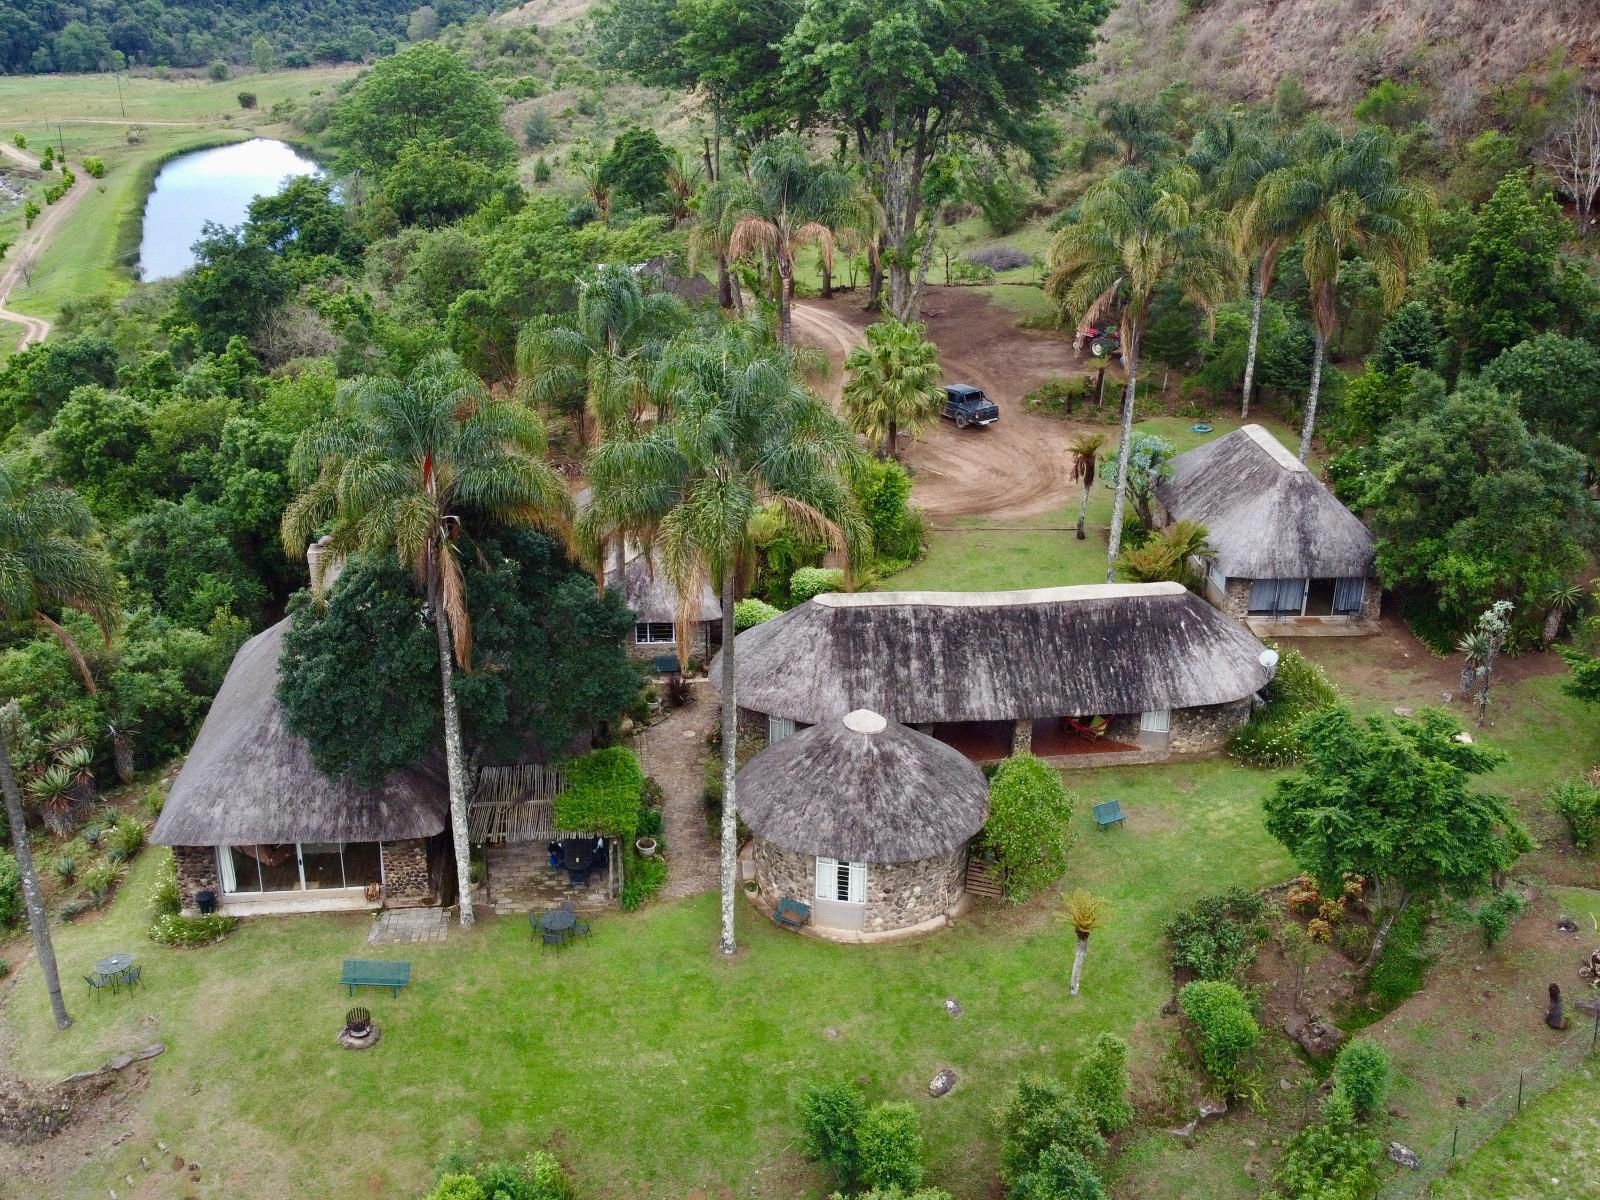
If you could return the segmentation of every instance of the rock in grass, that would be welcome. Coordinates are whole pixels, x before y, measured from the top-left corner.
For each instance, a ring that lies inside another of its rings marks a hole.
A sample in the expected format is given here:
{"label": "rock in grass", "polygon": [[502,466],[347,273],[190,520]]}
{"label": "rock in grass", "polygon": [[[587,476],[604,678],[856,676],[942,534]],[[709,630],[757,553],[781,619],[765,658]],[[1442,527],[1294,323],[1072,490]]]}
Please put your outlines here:
{"label": "rock in grass", "polygon": [[957,1081],[957,1076],[953,1069],[947,1067],[939,1070],[930,1082],[928,1090],[931,1097],[938,1098],[948,1094],[953,1088]]}

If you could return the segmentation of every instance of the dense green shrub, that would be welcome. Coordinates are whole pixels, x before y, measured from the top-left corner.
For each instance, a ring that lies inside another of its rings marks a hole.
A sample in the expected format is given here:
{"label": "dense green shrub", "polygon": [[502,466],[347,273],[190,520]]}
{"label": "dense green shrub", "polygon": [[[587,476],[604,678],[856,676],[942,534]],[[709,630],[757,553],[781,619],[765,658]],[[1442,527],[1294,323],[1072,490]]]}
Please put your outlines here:
{"label": "dense green shrub", "polygon": [[1253,713],[1246,725],[1231,735],[1228,744],[1228,754],[1249,765],[1274,768],[1292,765],[1304,756],[1304,747],[1297,728],[1302,719],[1337,703],[1340,695],[1321,666],[1311,662],[1296,650],[1275,646],[1281,656],[1274,675],[1265,690],[1266,706]]}
{"label": "dense green shrub", "polygon": [[1368,988],[1377,1001],[1387,1010],[1394,1008],[1414,994],[1422,985],[1427,968],[1431,960],[1424,947],[1426,916],[1423,905],[1415,904],[1398,917],[1391,928],[1377,962],[1369,975]]}
{"label": "dense green shrub", "polygon": [[625,911],[635,911],[659,894],[667,879],[668,869],[666,861],[661,856],[643,857],[630,849],[625,856],[624,879],[619,899],[619,906]]}
{"label": "dense green shrub", "polygon": [[97,906],[103,904],[110,896],[120,878],[121,873],[118,864],[110,861],[103,861],[82,872],[80,882],[88,898]]}
{"label": "dense green shrub", "polygon": [[792,574],[790,581],[790,596],[793,604],[799,605],[823,593],[843,591],[845,586],[845,576],[843,570],[837,568],[801,567]]}
{"label": "dense green shrub", "polygon": [[1078,1103],[1092,1115],[1100,1131],[1106,1134],[1114,1133],[1126,1127],[1133,1120],[1134,1110],[1128,1098],[1131,1084],[1127,1063],[1129,1048],[1127,1042],[1114,1034],[1102,1033],[1096,1036],[1088,1056],[1079,1067],[1075,1083],[1075,1093]]}
{"label": "dense green shrub", "polygon": [[1230,1091],[1237,1080],[1241,1061],[1260,1043],[1260,1030],[1243,993],[1235,984],[1226,981],[1196,980],[1185,985],[1179,992],[1179,1006],[1195,1027],[1200,1058],[1205,1069],[1220,1086]]}
{"label": "dense green shrub", "polygon": [[489,1200],[483,1187],[473,1175],[466,1173],[452,1173],[441,1177],[435,1187],[428,1195],[426,1200]]}
{"label": "dense green shrub", "polygon": [[1105,1144],[1094,1110],[1062,1082],[1023,1076],[1000,1115],[1001,1148],[1000,1171],[1002,1180],[1013,1186],[1027,1174],[1035,1170],[1043,1153],[1052,1146],[1059,1146],[1082,1156],[1104,1152]]}
{"label": "dense green shrub", "polygon": [[1600,843],[1600,788],[1583,779],[1572,779],[1558,784],[1549,794],[1550,803],[1565,821],[1573,845],[1580,850],[1588,850]]}
{"label": "dense green shrub", "polygon": [[103,840],[109,859],[114,862],[126,862],[134,858],[145,845],[146,830],[143,824],[131,816],[121,816],[103,835]]}
{"label": "dense green shrub", "polygon": [[765,601],[755,597],[747,597],[736,602],[735,607],[734,620],[736,632],[741,632],[781,615],[780,610]]}
{"label": "dense green shrub", "polygon": [[25,910],[22,896],[20,871],[14,857],[10,852],[0,851],[0,928],[10,928],[21,920]]}
{"label": "dense green shrub", "polygon": [[859,1174],[858,1134],[868,1110],[865,1094],[857,1087],[845,1080],[831,1083],[813,1083],[804,1090],[800,1101],[806,1154],[823,1164],[831,1172],[840,1191],[849,1191]]}
{"label": "dense green shrub", "polygon": [[190,948],[208,945],[222,940],[234,931],[238,924],[238,918],[221,914],[190,917],[168,914],[157,917],[147,933],[151,940],[165,946]]}
{"label": "dense green shrub", "polygon": [[1008,1191],[1008,1200],[1105,1200],[1106,1193],[1098,1171],[1092,1163],[1080,1153],[1059,1144],[1052,1144],[1045,1149],[1034,1168],[1018,1178]]}
{"label": "dense green shrub", "polygon": [[554,810],[557,828],[616,836],[631,844],[635,839],[644,783],[644,775],[633,752],[625,747],[610,747],[589,753],[564,765],[566,789],[554,799]]}
{"label": "dense green shrub", "polygon": [[544,1151],[537,1151],[518,1162],[507,1160],[480,1161],[472,1147],[453,1147],[441,1158],[437,1183],[424,1200],[573,1200],[575,1193],[573,1182],[553,1155]]}
{"label": "dense green shrub", "polygon": [[911,1103],[903,1102],[881,1102],[869,1109],[856,1128],[859,1180],[869,1189],[901,1188],[908,1191],[914,1190],[920,1185],[923,1175],[923,1139],[918,1111]]}
{"label": "dense green shrub", "polygon": [[994,855],[1004,871],[1006,896],[1019,903],[1056,880],[1064,873],[1071,840],[1071,822],[1075,804],[1073,795],[1066,789],[1058,773],[1032,755],[1017,755],[1004,761],[992,776],[990,788],[990,814],[981,836],[983,847]]}
{"label": "dense green shrub", "polygon": [[1266,1200],[1364,1200],[1376,1191],[1380,1141],[1357,1126],[1349,1099],[1336,1091],[1322,1103],[1322,1120],[1306,1127],[1287,1142],[1275,1189]]}
{"label": "dense green shrub", "polygon": [[1388,1094],[1391,1083],[1392,1070],[1389,1055],[1381,1045],[1366,1038],[1357,1038],[1346,1044],[1339,1053],[1334,1065],[1335,1088],[1349,1100],[1354,1116],[1360,1119],[1370,1118],[1381,1111]]}
{"label": "dense green shrub", "polygon": [[1512,922],[1523,910],[1525,903],[1520,893],[1502,890],[1481,904],[1473,914],[1473,920],[1483,935],[1486,948],[1491,949],[1501,941],[1509,930]]}
{"label": "dense green shrub", "polygon": [[1266,903],[1255,893],[1236,887],[1226,892],[1203,897],[1179,913],[1167,927],[1167,935],[1173,946],[1173,970],[1188,970],[1201,980],[1238,980],[1255,960],[1258,944],[1266,937],[1262,922]]}
{"label": "dense green shrub", "polygon": [[105,175],[106,169],[102,159],[95,157],[86,157],[82,162],[83,169],[93,178],[100,179]]}
{"label": "dense green shrub", "polygon": [[911,479],[904,467],[892,460],[871,460],[855,474],[852,487],[871,534],[874,570],[880,574],[890,574],[921,558],[925,550],[926,535],[924,518],[920,510],[910,503]]}
{"label": "dense green shrub", "polygon": [[164,857],[157,871],[157,875],[150,894],[150,903],[153,917],[176,916],[181,910],[181,895],[178,882],[175,860],[169,852]]}

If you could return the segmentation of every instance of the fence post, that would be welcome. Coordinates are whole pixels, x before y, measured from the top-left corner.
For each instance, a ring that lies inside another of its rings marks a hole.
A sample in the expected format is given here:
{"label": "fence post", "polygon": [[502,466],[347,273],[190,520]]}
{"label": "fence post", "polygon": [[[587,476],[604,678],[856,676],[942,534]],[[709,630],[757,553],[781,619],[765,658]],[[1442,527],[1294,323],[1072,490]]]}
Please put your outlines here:
{"label": "fence post", "polygon": [[1451,1159],[1454,1160],[1457,1154],[1457,1147],[1459,1132],[1459,1122],[1453,1126],[1452,1136]]}
{"label": "fence post", "polygon": [[1519,1075],[1517,1099],[1517,1113],[1522,1109],[1523,1090],[1525,1072],[1519,1071]]}
{"label": "fence post", "polygon": [[1591,1044],[1591,1054],[1598,1047],[1600,1047],[1600,1003],[1595,1006],[1595,1021]]}

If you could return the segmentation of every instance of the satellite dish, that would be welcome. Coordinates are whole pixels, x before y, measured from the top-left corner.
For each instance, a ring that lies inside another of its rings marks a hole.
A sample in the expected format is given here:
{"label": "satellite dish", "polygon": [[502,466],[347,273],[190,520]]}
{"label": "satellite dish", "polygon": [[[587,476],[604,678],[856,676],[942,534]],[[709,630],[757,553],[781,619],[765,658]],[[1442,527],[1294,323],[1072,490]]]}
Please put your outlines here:
{"label": "satellite dish", "polygon": [[1257,660],[1270,676],[1274,675],[1280,659],[1279,652],[1269,647],[1263,649]]}

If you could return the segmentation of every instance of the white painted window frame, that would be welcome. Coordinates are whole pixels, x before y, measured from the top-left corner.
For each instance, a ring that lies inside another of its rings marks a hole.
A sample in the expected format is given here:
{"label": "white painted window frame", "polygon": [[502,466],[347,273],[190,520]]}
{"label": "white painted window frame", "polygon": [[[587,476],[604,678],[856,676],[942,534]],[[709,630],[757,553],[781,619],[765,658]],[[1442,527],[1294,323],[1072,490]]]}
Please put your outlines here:
{"label": "white painted window frame", "polygon": [[[844,903],[864,905],[866,901],[866,864],[862,862],[848,861],[818,855],[815,861],[814,890],[817,898],[835,903]],[[842,899],[838,894],[840,868],[846,869],[846,896]]]}
{"label": "white painted window frame", "polygon": [[[675,624],[671,622],[635,622],[635,645],[666,645],[675,644],[677,640]],[[666,637],[657,636],[657,631],[664,629],[668,632]]]}
{"label": "white painted window frame", "polygon": [[796,721],[768,715],[767,720],[768,745],[774,745],[796,732]]}
{"label": "white painted window frame", "polygon": [[1143,711],[1140,716],[1140,731],[1144,733],[1169,734],[1171,725],[1171,709]]}

